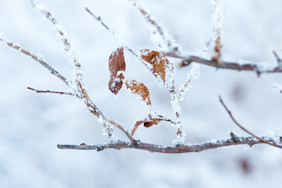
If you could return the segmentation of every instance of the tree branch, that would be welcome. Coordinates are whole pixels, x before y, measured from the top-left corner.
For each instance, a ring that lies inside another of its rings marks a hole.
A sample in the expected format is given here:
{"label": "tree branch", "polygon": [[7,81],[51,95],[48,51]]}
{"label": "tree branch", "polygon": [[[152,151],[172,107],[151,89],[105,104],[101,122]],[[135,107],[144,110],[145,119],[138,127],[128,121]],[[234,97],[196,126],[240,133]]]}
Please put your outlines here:
{"label": "tree branch", "polygon": [[[184,153],[199,152],[207,150],[230,146],[239,145],[243,145],[247,144],[251,146],[258,144],[265,144],[265,142],[254,137],[236,137],[236,139],[232,138],[223,140],[216,141],[212,141],[199,144],[180,145],[172,146],[165,146],[159,145],[140,142],[138,141],[135,145],[129,142],[119,141],[106,144],[94,145],[88,145],[84,144],[76,145],[65,145],[59,144],[56,146],[60,149],[84,150],[92,150],[101,151],[105,149],[114,149],[118,150],[123,149],[130,149],[145,150],[151,152],[164,153],[173,154]],[[282,141],[282,137],[273,138],[267,137],[260,137],[265,141],[271,142],[275,143],[275,139],[279,139],[280,144]]]}
{"label": "tree branch", "polygon": [[29,87],[26,88],[37,93],[48,93],[53,94],[66,95],[75,96],[79,98],[79,96],[73,93],[69,92],[56,91],[48,90],[40,90]]}
{"label": "tree branch", "polygon": [[206,65],[209,66],[214,67],[218,69],[226,69],[242,71],[254,71],[258,74],[265,73],[280,73],[282,72],[282,68],[279,66],[273,67],[272,69],[266,70],[262,70],[258,65],[254,64],[241,64],[237,62],[232,62],[222,61],[219,65],[217,61],[210,60],[196,56],[192,56],[184,57],[179,56],[173,53],[164,53],[165,57],[166,56],[183,59],[181,60],[183,61],[179,63],[179,67],[182,67],[190,65],[193,62]]}
{"label": "tree branch", "polygon": [[[145,18],[148,23],[154,28],[153,32],[158,32],[161,37],[164,43],[169,51],[177,54],[181,54],[179,50],[179,48],[175,43],[175,39],[170,35],[168,33],[164,26],[163,26],[153,17],[151,15],[148,11],[144,9],[144,8],[138,0],[129,0],[139,11]],[[165,46],[161,46],[161,47],[165,47]]]}
{"label": "tree branch", "polygon": [[268,144],[275,147],[282,148],[282,146],[278,145],[273,141],[266,140],[256,135],[248,130],[240,124],[236,120],[233,116],[231,112],[225,104],[220,96],[219,95],[219,100],[220,102],[223,106],[227,112],[234,123],[241,129],[248,134],[252,136],[257,139],[266,144]]}
{"label": "tree branch", "polygon": [[25,55],[30,57],[37,62],[47,69],[50,73],[54,75],[64,82],[67,86],[69,86],[69,82],[66,78],[55,69],[51,66],[45,61],[41,58],[37,56],[29,51],[14,43],[9,41],[6,37],[2,37],[0,40],[1,41],[5,42],[8,46],[20,52]]}

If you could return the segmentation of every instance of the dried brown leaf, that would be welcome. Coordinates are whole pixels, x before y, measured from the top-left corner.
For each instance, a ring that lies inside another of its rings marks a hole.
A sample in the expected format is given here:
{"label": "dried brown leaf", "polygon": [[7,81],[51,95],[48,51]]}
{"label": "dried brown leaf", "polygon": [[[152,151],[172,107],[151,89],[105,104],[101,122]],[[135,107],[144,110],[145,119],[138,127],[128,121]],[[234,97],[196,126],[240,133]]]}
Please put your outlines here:
{"label": "dried brown leaf", "polygon": [[124,51],[123,47],[121,47],[112,52],[109,58],[109,66],[110,76],[110,80],[108,84],[110,91],[114,93],[115,94],[117,94],[122,87],[123,83],[124,76],[122,72],[126,70],[126,65],[124,57]]}
{"label": "dried brown leaf", "polygon": [[154,73],[160,76],[161,79],[165,82],[166,82],[166,70],[169,63],[168,59],[163,56],[163,54],[157,51],[155,51],[147,49],[143,49],[142,51],[141,49],[141,56],[143,59],[144,60],[150,64],[153,65],[153,68],[150,70]]}
{"label": "dried brown leaf", "polygon": [[157,125],[159,122],[164,121],[165,121],[173,123],[171,120],[163,118],[162,116],[159,116],[159,118],[152,118],[149,114],[148,118],[145,119],[140,121],[137,121],[134,127],[131,132],[131,133],[133,136],[139,126],[143,124],[146,128],[148,128],[154,125]]}
{"label": "dried brown leaf", "polygon": [[128,81],[128,79],[125,83],[128,90],[129,89],[134,93],[137,95],[141,96],[143,101],[149,106],[151,106],[150,92],[149,91],[147,87],[142,83],[140,83],[135,80]]}

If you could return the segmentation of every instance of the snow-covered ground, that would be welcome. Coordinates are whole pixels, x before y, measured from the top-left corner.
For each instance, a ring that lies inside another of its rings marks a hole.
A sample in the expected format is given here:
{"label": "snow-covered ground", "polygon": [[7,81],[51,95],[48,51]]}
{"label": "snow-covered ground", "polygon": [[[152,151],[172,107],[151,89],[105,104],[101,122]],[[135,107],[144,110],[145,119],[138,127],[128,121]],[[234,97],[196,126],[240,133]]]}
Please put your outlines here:
{"label": "snow-covered ground", "polygon": [[[69,91],[66,86],[37,63],[0,42],[0,187],[59,187],[114,187],[118,188],[131,187],[165,188],[170,187],[214,188],[223,187],[281,187],[282,165],[281,150],[267,145],[257,145],[251,148],[247,146],[236,146],[200,152],[174,155],[150,153],[145,151],[129,150],[106,150],[98,153],[94,151],[57,150],[56,144],[97,144],[109,142],[102,132],[102,127],[81,101],[73,97],[67,96],[37,94],[25,88],[29,86],[39,89]],[[157,49],[151,41],[150,29],[142,16],[130,2],[109,0],[103,1],[45,0],[44,3],[67,32],[72,42],[72,47],[81,63],[85,76],[85,81],[92,99],[108,118],[116,120],[130,129],[136,120],[145,119],[147,108],[139,102],[134,95],[123,90],[115,97],[108,89],[109,74],[108,67],[108,60],[110,53],[123,44],[115,38],[85,11],[86,6],[100,16],[118,35],[119,39],[137,51],[144,48]],[[188,91],[182,104],[182,120],[186,136],[186,143],[198,143],[210,140],[228,138],[231,130],[238,136],[247,135],[236,127],[217,99],[221,95],[237,120],[247,128],[259,135],[282,135],[282,95],[272,88],[273,82],[282,85],[282,74],[263,74],[259,79],[255,73],[220,70],[200,65],[200,79],[192,81],[192,88]],[[261,0],[233,0],[223,2],[223,59],[233,61],[248,61],[267,64],[276,63],[271,51],[276,50],[282,57],[282,26],[279,22],[282,18],[281,6],[282,2],[278,0],[265,1]],[[39,55],[70,79],[72,67],[63,46],[52,25],[37,11],[33,8],[28,0],[17,0],[7,1],[1,0],[0,5],[0,30],[11,40]],[[207,0],[188,1],[184,0],[175,1],[169,0],[142,0],[144,5],[169,31],[187,54],[197,54],[205,47],[204,43],[212,34],[212,21],[213,5]],[[127,76],[144,82],[150,89],[152,96],[152,104],[155,110],[168,116],[172,114],[169,94],[164,88],[160,88],[159,84],[143,65],[126,51]],[[164,123],[150,128],[139,127],[135,136],[145,142],[170,145],[175,138],[176,128]],[[183,83],[190,68],[177,69],[176,80],[179,85]],[[122,139],[127,139],[116,129],[116,136]],[[178,59],[171,59],[177,64]]]}

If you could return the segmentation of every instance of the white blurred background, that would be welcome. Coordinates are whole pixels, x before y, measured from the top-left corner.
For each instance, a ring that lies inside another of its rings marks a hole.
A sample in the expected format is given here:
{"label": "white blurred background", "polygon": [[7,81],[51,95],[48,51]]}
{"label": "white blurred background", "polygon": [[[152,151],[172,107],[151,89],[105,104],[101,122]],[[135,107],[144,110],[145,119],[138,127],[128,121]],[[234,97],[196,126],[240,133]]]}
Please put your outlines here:
{"label": "white blurred background", "polygon": [[[235,146],[196,153],[178,154],[159,154],[133,150],[106,150],[101,152],[58,150],[56,144],[98,144],[107,142],[107,138],[102,135],[102,126],[98,124],[95,117],[89,113],[82,102],[73,97],[53,95],[37,94],[26,89],[28,86],[41,89],[68,91],[66,86],[37,63],[5,45],[1,42],[0,50],[0,188],[15,187],[51,187],[55,188],[72,187],[114,187],[118,188],[131,187],[165,188],[170,187],[212,188],[225,187],[281,187],[282,163],[281,150],[265,145],[257,145],[251,148],[247,146]],[[129,129],[133,126],[135,121],[145,118],[146,108],[131,94],[124,90],[115,97],[108,89],[109,74],[108,69],[108,59],[111,52],[123,44],[114,38],[95,20],[86,13],[85,6],[101,16],[106,23],[113,28],[124,41],[137,51],[145,48],[156,49],[150,38],[151,33],[144,19],[131,3],[125,0],[121,1],[108,0],[102,1],[54,0],[42,1],[67,32],[75,52],[82,65],[88,90],[94,102],[105,114],[108,118],[118,121]],[[247,135],[237,128],[218,101],[218,95],[221,95],[239,122],[258,135],[282,135],[282,95],[271,88],[272,84],[276,82],[282,84],[282,74],[263,74],[259,79],[255,73],[220,70],[200,65],[200,80],[192,82],[192,86],[182,104],[182,121],[187,136],[185,143],[198,143],[211,140],[228,138],[231,130],[240,137]],[[282,26],[280,22],[282,18],[281,6],[282,2],[278,0],[265,1],[261,0],[233,0],[224,2],[223,12],[224,22],[222,39],[224,60],[236,61],[243,60],[270,64],[276,62],[270,50],[276,50],[282,57]],[[69,78],[71,77],[71,66],[62,44],[53,27],[42,15],[31,6],[28,0],[14,0],[8,1],[0,0],[0,30],[10,39],[37,54],[41,54],[45,60]],[[197,54],[204,46],[203,41],[208,40],[212,32],[211,15],[214,9],[209,0],[186,1],[158,0],[142,0],[144,5],[170,32],[183,47],[184,51],[189,54]],[[130,78],[138,79],[148,86],[152,94],[154,108],[159,112],[169,116],[172,112],[169,100],[169,94],[155,82],[151,81],[155,78],[130,54],[126,52],[126,60]],[[164,123],[147,129],[141,126],[136,133],[136,139],[157,144],[171,144],[175,137],[176,129]],[[189,67],[177,70],[177,82],[181,83],[185,80]],[[126,139],[117,129],[115,135],[122,139]]]}

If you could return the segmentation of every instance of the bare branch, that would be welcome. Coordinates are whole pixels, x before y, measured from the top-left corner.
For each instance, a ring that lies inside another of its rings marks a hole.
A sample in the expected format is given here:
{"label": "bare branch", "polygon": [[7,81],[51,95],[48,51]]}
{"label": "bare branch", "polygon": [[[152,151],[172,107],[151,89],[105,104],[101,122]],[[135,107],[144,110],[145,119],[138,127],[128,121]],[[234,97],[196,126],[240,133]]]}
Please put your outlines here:
{"label": "bare branch", "polygon": [[245,132],[250,135],[264,143],[271,145],[275,147],[282,148],[282,146],[278,145],[273,141],[266,140],[260,137],[256,136],[256,135],[245,128],[240,124],[239,124],[233,116],[231,112],[225,104],[220,96],[219,95],[219,100],[220,102],[228,113],[230,117],[237,126]]}
{"label": "bare branch", "polygon": [[263,140],[260,140],[255,137],[236,137],[236,139],[232,138],[223,140],[213,141],[203,143],[199,144],[179,145],[173,146],[165,146],[159,145],[140,142],[133,144],[129,142],[119,141],[106,144],[96,145],[88,145],[84,144],[78,145],[65,145],[59,144],[56,146],[60,149],[86,150],[92,150],[101,151],[105,149],[114,149],[118,150],[123,149],[130,149],[145,150],[151,152],[163,153],[174,154],[184,153],[199,152],[207,150],[230,146],[241,145],[246,145],[252,146],[258,144],[265,144],[265,141],[275,143],[275,140],[279,139],[279,143],[281,143],[282,137],[273,138],[267,137],[259,137]]}
{"label": "bare branch", "polygon": [[45,61],[41,58],[40,58],[29,51],[14,43],[9,41],[8,39],[4,38],[0,38],[0,42],[1,41],[5,42],[8,46],[20,52],[25,55],[30,57],[34,60],[39,63],[48,70],[50,71],[50,73],[54,75],[64,82],[68,87],[69,85],[69,81],[62,75],[56,70]]}
{"label": "bare branch", "polygon": [[37,93],[46,93],[55,94],[64,95],[75,96],[79,98],[81,98],[79,96],[73,93],[69,92],[54,91],[50,90],[40,90],[29,87],[26,88]]}

